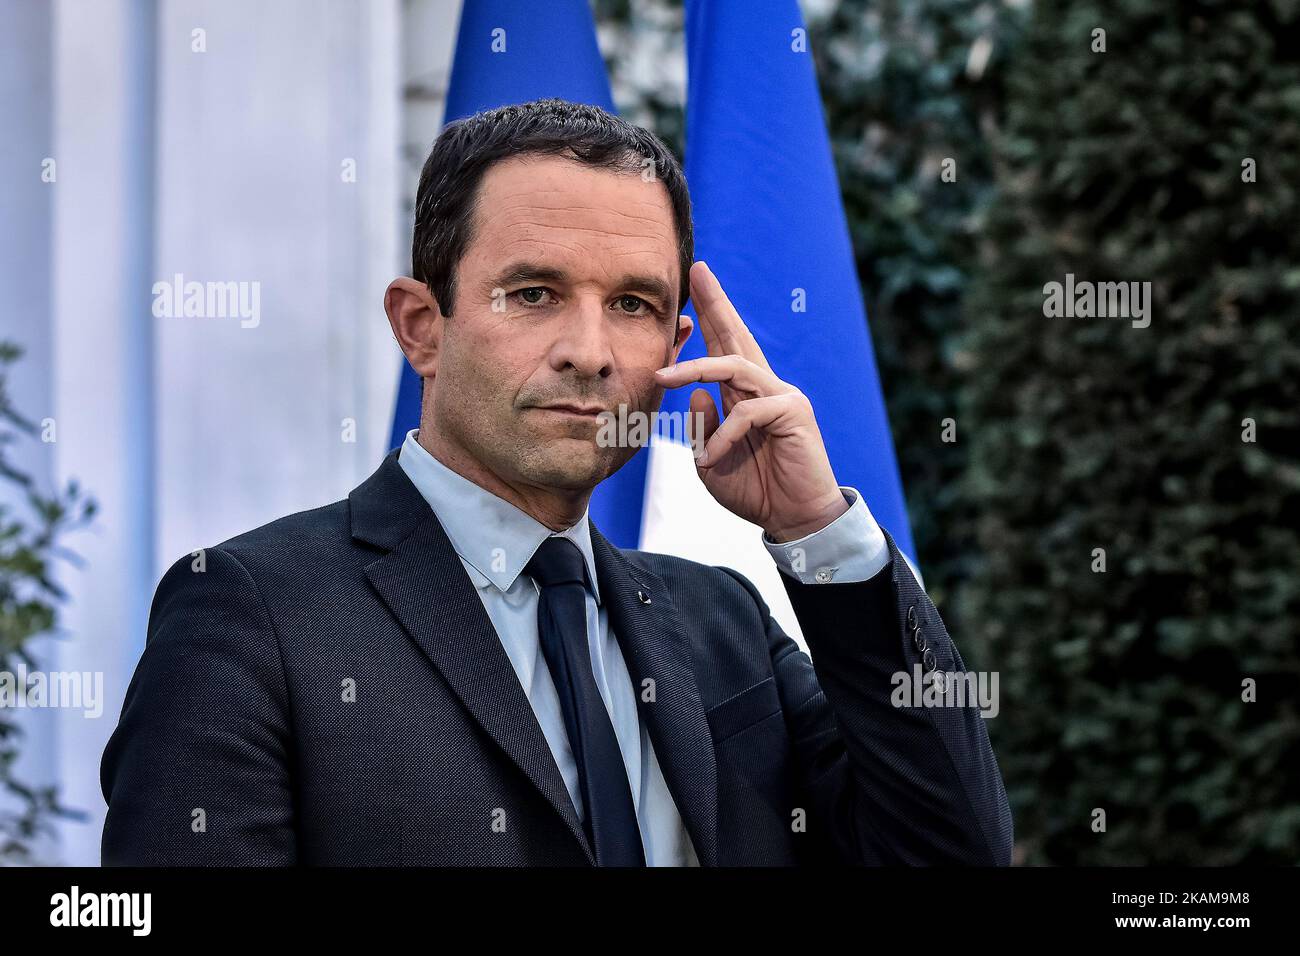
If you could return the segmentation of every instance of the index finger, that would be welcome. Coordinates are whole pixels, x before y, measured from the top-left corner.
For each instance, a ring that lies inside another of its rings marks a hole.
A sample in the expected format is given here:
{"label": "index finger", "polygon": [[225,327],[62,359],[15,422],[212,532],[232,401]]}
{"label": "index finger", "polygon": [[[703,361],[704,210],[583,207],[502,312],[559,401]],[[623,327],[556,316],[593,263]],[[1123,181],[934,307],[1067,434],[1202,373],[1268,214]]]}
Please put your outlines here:
{"label": "index finger", "polygon": [[690,270],[691,294],[710,355],[738,354],[771,371],[770,366],[756,340],[743,321],[722,288],[719,281],[704,261],[695,262]]}

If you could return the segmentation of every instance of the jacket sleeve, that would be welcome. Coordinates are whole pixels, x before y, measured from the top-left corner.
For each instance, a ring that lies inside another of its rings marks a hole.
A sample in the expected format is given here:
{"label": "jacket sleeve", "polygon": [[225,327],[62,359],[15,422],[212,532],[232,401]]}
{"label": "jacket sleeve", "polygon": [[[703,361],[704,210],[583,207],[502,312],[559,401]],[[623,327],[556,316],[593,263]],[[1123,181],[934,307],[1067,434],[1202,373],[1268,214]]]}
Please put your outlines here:
{"label": "jacket sleeve", "polygon": [[103,865],[184,866],[236,866],[287,865],[296,862],[289,757],[289,700],[274,627],[250,574],[232,554],[208,548],[201,568],[191,556],[178,560],[161,580],[151,608],[145,650],[128,688],[120,720],[106,747],[101,766],[101,784],[108,808],[100,849]]}
{"label": "jacket sleeve", "polygon": [[893,706],[898,673],[912,680],[917,671],[965,672],[965,666],[936,611],[886,532],[891,561],[867,582],[806,584],[781,574],[812,658],[780,629],[750,581],[735,575],[753,595],[767,621],[768,647],[793,749],[795,798],[807,813],[808,861],[864,864],[935,864],[1008,865],[1011,857],[1012,819],[1004,787],[977,700],[962,706],[910,706]]}

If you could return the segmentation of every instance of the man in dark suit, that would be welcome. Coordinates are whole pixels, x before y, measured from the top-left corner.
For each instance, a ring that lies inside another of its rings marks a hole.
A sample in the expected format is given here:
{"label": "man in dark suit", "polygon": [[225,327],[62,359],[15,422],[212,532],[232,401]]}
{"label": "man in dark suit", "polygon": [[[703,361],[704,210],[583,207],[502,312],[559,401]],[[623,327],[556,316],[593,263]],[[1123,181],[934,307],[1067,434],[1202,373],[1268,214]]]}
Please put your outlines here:
{"label": "man in dark suit", "polygon": [[[108,813],[101,847],[105,864],[781,865],[834,862],[1007,864],[1012,847],[1010,811],[982,718],[975,706],[897,706],[896,677],[919,668],[931,681],[966,668],[931,602],[859,494],[837,484],[807,398],[776,375],[707,266],[694,262],[689,199],[679,165],[655,137],[595,108],[551,100],[498,109],[449,126],[433,146],[417,194],[412,277],[394,280],[384,302],[397,341],[424,384],[420,424],[346,500],[276,521],[175,563],[158,585],[146,645],[101,768]],[[704,388],[692,394],[697,476],[721,506],[761,527],[813,657],[782,632],[752,584],[732,570],[612,546],[587,517],[590,491],[639,449],[598,438],[606,415],[654,412],[666,387],[719,382],[722,416]],[[693,326],[679,309],[692,296],[709,355],[673,365]]]}

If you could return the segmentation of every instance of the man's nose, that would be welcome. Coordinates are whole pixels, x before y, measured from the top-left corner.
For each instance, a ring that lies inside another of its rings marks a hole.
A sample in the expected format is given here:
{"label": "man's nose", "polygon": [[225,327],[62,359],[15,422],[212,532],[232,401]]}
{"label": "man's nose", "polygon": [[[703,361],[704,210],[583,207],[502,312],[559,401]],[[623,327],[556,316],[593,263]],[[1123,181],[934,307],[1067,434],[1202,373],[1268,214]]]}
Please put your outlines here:
{"label": "man's nose", "polygon": [[551,350],[550,361],[556,371],[564,372],[571,368],[584,378],[606,377],[613,371],[614,363],[609,336],[610,329],[603,305],[598,299],[581,298],[560,317],[557,338]]}

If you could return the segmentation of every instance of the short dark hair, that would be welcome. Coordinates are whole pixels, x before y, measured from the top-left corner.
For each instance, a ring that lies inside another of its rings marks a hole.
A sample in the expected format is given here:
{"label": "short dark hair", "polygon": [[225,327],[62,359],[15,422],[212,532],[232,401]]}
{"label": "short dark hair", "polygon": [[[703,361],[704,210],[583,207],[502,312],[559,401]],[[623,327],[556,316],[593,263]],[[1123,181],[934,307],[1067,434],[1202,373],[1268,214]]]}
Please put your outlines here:
{"label": "short dark hair", "polygon": [[654,134],[595,106],[548,98],[487,110],[448,124],[438,136],[423,167],[416,196],[412,250],[412,277],[428,286],[444,315],[452,315],[456,290],[455,268],[472,240],[473,219],[482,178],[493,163],[515,156],[530,154],[562,156],[588,166],[630,173],[641,173],[648,161],[652,172],[667,189],[674,216],[681,276],[676,310],[679,315],[689,299],[689,272],[694,254],[690,198],[682,168],[667,146]]}

